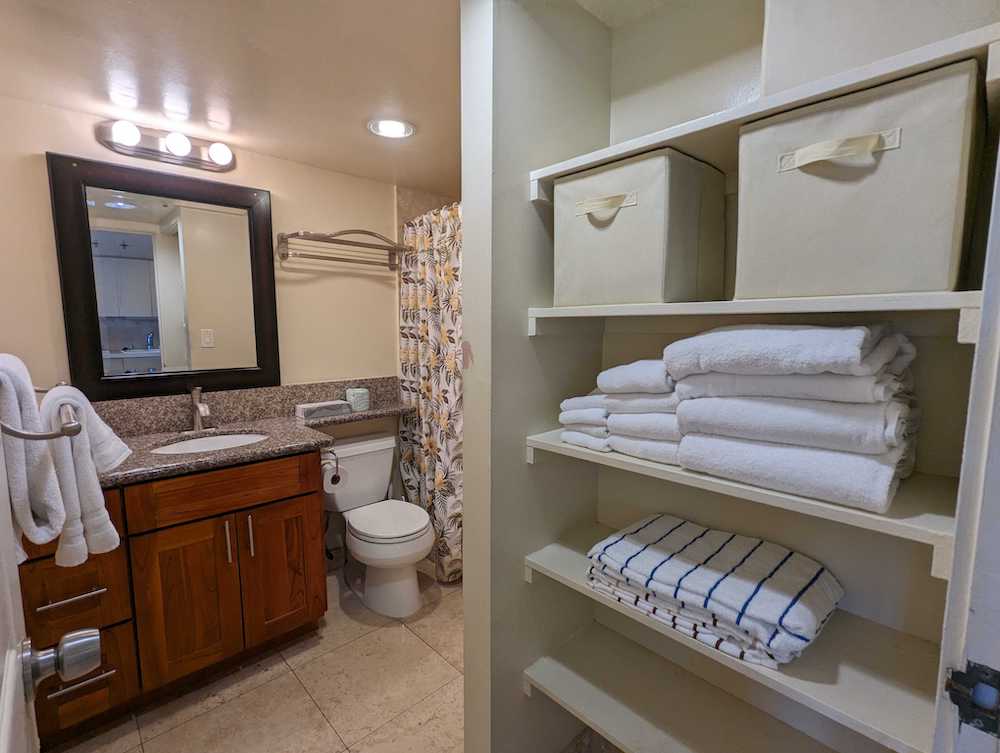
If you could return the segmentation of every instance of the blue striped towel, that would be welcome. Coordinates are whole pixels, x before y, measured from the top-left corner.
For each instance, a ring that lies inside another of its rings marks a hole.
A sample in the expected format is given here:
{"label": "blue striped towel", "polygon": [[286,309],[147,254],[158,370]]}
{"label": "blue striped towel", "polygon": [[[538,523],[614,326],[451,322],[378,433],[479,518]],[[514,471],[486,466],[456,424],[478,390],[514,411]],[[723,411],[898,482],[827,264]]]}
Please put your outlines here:
{"label": "blue striped towel", "polygon": [[727,643],[726,652],[736,655],[730,643],[748,655],[739,657],[767,665],[786,663],[797,657],[818,635],[843,596],[843,588],[832,573],[813,559],[771,542],[712,529],[662,513],[644,519],[596,543],[589,552],[591,563],[589,581],[596,590],[624,601],[643,602],[642,610],[671,623],[674,617],[701,627],[709,644],[716,637]]}

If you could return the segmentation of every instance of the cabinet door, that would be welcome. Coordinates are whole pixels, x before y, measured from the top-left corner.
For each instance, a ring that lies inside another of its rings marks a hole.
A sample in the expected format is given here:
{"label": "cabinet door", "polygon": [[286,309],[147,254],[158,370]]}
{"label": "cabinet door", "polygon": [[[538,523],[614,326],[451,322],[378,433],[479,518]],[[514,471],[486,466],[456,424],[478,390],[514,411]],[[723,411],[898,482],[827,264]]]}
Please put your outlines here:
{"label": "cabinet door", "polygon": [[94,264],[95,284],[99,316],[104,317],[119,316],[118,285],[116,259],[107,257],[97,257],[93,259]]}
{"label": "cabinet door", "polygon": [[326,611],[325,563],[323,549],[322,503],[319,493],[278,502],[237,514],[239,533],[240,571],[243,588],[244,620],[247,647],[254,646],[316,620]]}
{"label": "cabinet door", "polygon": [[227,515],[130,538],[140,663],[144,690],[152,689],[238,653],[243,647],[239,568],[237,559],[234,515]]}
{"label": "cabinet door", "polygon": [[150,317],[155,315],[152,293],[153,263],[149,260],[123,258],[115,260],[118,267],[119,303],[120,316]]}

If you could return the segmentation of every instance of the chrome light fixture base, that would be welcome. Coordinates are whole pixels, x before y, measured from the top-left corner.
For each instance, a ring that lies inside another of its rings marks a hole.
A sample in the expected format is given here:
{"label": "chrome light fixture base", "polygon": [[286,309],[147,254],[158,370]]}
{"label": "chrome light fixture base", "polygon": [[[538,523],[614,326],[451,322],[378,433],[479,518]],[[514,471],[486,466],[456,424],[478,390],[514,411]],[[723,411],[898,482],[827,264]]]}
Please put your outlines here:
{"label": "chrome light fixture base", "polygon": [[179,156],[170,152],[167,147],[167,138],[171,132],[137,125],[140,136],[139,141],[133,145],[125,144],[115,140],[113,136],[114,120],[108,120],[97,124],[95,131],[96,140],[105,147],[119,154],[215,172],[227,172],[236,168],[236,158],[230,149],[221,150],[216,147],[215,154],[227,154],[230,158],[226,164],[220,164],[211,158],[210,151],[213,145],[223,143],[186,136],[191,146],[190,151],[185,156]]}

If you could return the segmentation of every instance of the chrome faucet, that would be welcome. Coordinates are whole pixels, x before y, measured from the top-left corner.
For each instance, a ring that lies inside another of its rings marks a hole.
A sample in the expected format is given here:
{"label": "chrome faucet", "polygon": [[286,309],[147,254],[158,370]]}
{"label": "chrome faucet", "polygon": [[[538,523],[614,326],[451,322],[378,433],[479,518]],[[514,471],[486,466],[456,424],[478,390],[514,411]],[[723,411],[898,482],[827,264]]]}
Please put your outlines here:
{"label": "chrome faucet", "polygon": [[202,387],[193,387],[191,390],[191,395],[193,406],[193,431],[201,431],[205,428],[204,420],[211,417],[209,406],[201,400],[202,392]]}

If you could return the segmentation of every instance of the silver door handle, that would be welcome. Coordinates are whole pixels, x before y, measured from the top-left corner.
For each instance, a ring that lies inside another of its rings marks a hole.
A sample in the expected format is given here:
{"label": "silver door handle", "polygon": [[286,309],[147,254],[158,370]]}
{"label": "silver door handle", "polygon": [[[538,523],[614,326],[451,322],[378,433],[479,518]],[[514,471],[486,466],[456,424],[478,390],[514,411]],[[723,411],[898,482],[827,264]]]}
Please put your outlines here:
{"label": "silver door handle", "polygon": [[41,613],[68,605],[91,598],[100,596],[108,592],[108,587],[99,587],[88,592],[40,606],[35,609],[36,613]]}
{"label": "silver door handle", "polygon": [[96,684],[104,680],[108,679],[116,674],[117,669],[111,669],[98,675],[70,686],[65,687],[46,696],[46,700],[54,700],[63,697],[83,688]]}
{"label": "silver door handle", "polygon": [[255,547],[252,515],[248,513],[247,520],[248,524],[249,544],[249,549],[251,558],[255,558]]}
{"label": "silver door handle", "polygon": [[226,544],[226,555],[228,564],[232,564],[231,540],[229,520],[225,520],[224,525]]}
{"label": "silver door handle", "polygon": [[83,629],[64,634],[57,647],[40,651],[35,651],[29,637],[21,643],[21,657],[24,691],[27,701],[33,701],[35,689],[40,682],[57,673],[63,681],[70,681],[83,676],[97,669],[101,664],[101,641],[99,629]]}

